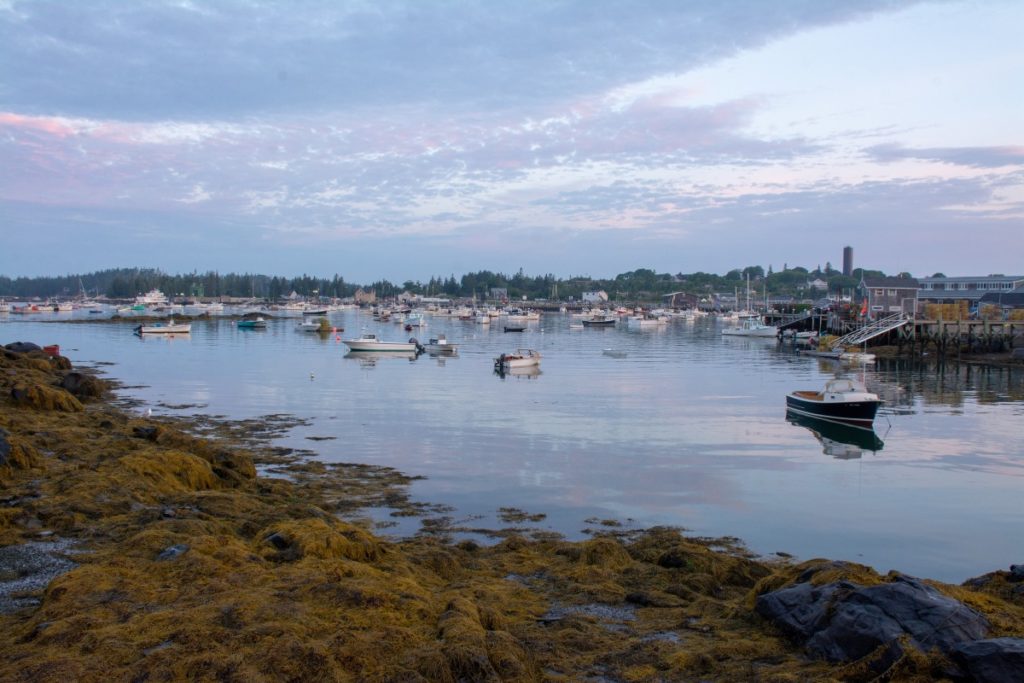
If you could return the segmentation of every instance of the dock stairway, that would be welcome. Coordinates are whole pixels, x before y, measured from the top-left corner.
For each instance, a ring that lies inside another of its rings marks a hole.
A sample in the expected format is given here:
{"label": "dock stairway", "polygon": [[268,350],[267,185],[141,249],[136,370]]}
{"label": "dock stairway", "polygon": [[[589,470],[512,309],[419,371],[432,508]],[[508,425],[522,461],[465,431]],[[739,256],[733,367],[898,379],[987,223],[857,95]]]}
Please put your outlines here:
{"label": "dock stairway", "polygon": [[835,340],[830,344],[830,348],[834,350],[857,345],[901,327],[911,322],[911,318],[900,312],[887,317],[874,321],[847,334]]}

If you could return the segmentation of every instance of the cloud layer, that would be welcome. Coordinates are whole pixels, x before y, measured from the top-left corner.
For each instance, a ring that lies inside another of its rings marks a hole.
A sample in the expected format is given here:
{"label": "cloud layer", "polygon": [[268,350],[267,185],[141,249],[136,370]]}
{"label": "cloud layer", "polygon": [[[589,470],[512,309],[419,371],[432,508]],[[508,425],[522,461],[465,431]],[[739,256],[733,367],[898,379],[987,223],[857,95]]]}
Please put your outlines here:
{"label": "cloud layer", "polygon": [[[957,235],[979,228],[1019,244],[1024,212],[1024,145],[990,126],[974,145],[930,146],[923,133],[944,124],[897,112],[884,119],[884,103],[856,101],[871,117],[845,111],[855,101],[822,92],[819,110],[788,110],[785,103],[809,85],[795,73],[787,91],[736,86],[776,60],[757,51],[833,31],[836,37],[875,24],[896,33],[905,25],[943,31],[963,8],[955,4],[780,2],[766,15],[760,3],[517,3],[309,2],[297,4],[234,2],[52,3],[0,2],[0,60],[11,65],[0,85],[0,201],[15,234],[12,245],[28,247],[33,225],[57,243],[74,243],[86,228],[90,238],[60,270],[135,264],[177,269],[208,268],[351,273],[352,278],[410,277],[481,268],[609,274],[647,265],[667,270],[722,270],[772,259],[792,263],[825,261],[849,241],[884,239],[898,226],[917,246],[913,262],[886,261],[868,265],[895,270],[953,270],[943,249],[957,250]],[[0,256],[0,271],[39,274],[53,265]],[[807,57],[833,60],[837,78],[855,50]],[[723,248],[739,237],[748,248],[734,254]],[[510,241],[545,241],[542,251]],[[994,2],[992,13],[1022,12]],[[1008,92],[1005,106],[1012,108],[1021,97]]]}

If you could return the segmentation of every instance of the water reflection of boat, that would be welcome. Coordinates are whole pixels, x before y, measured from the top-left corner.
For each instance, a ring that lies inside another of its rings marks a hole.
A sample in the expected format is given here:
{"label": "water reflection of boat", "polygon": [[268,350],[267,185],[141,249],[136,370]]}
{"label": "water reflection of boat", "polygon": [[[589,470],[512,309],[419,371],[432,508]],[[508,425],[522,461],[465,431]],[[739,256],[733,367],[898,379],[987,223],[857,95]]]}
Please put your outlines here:
{"label": "water reflection of boat", "polygon": [[786,419],[792,424],[807,428],[819,440],[825,454],[842,459],[852,459],[861,457],[863,451],[876,452],[882,450],[884,443],[871,428],[860,427],[802,415],[791,410],[787,410]]}
{"label": "water reflection of boat", "polygon": [[400,359],[405,359],[409,361],[415,361],[419,355],[417,351],[353,351],[346,352],[343,358],[350,359],[358,359],[362,365],[374,366],[379,360]]}
{"label": "water reflection of boat", "polygon": [[538,365],[524,367],[517,367],[507,368],[503,370],[496,368],[495,372],[500,378],[511,377],[525,379],[535,379],[542,373]]}

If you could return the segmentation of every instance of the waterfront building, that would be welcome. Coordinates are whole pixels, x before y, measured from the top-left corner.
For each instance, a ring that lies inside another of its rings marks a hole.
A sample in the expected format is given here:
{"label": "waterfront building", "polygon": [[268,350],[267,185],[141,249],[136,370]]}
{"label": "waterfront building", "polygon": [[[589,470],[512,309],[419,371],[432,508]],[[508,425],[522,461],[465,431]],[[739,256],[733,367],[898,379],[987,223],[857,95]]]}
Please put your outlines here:
{"label": "waterfront building", "polygon": [[596,291],[583,292],[582,297],[581,296],[583,302],[591,304],[602,304],[608,302],[609,298],[607,293],[603,290]]}
{"label": "waterfront building", "polygon": [[857,289],[861,306],[862,314],[872,318],[881,318],[897,313],[914,314],[916,311],[920,287],[918,279],[907,277],[862,277]]}
{"label": "waterfront building", "polygon": [[1009,292],[1001,291],[996,292],[990,291],[982,295],[979,301],[979,305],[990,305],[997,306],[1005,312],[1012,310],[1024,310],[1024,286],[1021,286]]}
{"label": "waterfront building", "polygon": [[354,293],[354,300],[356,304],[371,304],[376,303],[377,300],[376,291],[366,291],[360,288]]}
{"label": "waterfront building", "polygon": [[965,301],[972,305],[976,304],[987,294],[1008,294],[1019,288],[1024,287],[1024,275],[1008,276],[998,274],[985,276],[937,277],[919,278],[920,285],[919,300],[937,303],[954,303]]}

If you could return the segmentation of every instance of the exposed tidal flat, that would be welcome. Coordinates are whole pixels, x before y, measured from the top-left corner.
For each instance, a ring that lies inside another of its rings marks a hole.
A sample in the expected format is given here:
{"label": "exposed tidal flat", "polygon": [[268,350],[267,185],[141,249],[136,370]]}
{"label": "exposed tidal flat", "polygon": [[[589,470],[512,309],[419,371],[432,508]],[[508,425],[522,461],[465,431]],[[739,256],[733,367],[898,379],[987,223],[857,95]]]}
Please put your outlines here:
{"label": "exposed tidal flat", "polygon": [[[519,481],[503,496],[486,489],[497,524],[452,505],[439,488],[423,495],[436,469],[451,487],[460,483],[441,454],[457,454],[476,438],[470,478],[505,477],[482,468],[489,460],[532,446],[537,478],[556,478],[536,460],[565,448],[549,435],[560,429],[593,445],[595,467],[608,467],[596,443],[630,439],[649,449],[663,477],[672,473],[662,449],[679,439],[657,410],[648,422],[626,402],[631,428],[618,436],[598,419],[567,425],[549,396],[531,393],[568,364],[550,349],[543,374],[530,380],[483,375],[489,384],[467,385],[457,372],[446,376],[448,393],[478,389],[473,411],[447,404],[449,443],[430,430],[409,398],[446,400],[434,376],[425,392],[419,371],[477,370],[505,337],[466,330],[486,352],[446,360],[348,359],[331,339],[296,337],[291,320],[258,337],[217,325],[182,339],[126,339],[118,327],[61,340],[65,354],[87,358],[124,383],[113,396],[62,360],[34,354],[3,354],[0,425],[4,432],[2,543],[22,555],[3,579],[43,574],[47,581],[18,585],[15,608],[3,618],[3,678],[30,680],[84,679],[391,680],[835,680],[972,678],[998,681],[984,663],[1012,666],[1024,634],[1021,571],[1000,560],[975,573],[1001,569],[966,583],[923,581],[857,564],[847,552],[816,561],[752,552],[734,538],[645,525],[613,514],[615,505],[596,505],[577,541]],[[928,398],[892,402],[908,417],[985,414],[986,405],[1019,416],[1016,380],[1007,375],[929,372],[908,375],[904,393]],[[645,347],[654,358],[672,333],[589,337],[536,329],[530,341],[597,351],[612,343],[634,360]],[[769,452],[772,424],[748,408],[724,420],[702,412],[720,437],[740,434]],[[995,422],[988,441],[971,433],[973,453],[962,469],[1002,466],[997,475],[1017,480],[1012,458],[997,460],[992,453],[1015,429]],[[722,348],[748,360],[747,383],[763,384],[757,370],[775,349],[743,343]],[[360,515],[365,509],[390,510],[394,519],[419,521],[421,533],[393,534],[396,529]],[[6,326],[6,336],[55,342],[55,325]],[[835,459],[805,427],[781,424],[814,444],[814,457],[833,465],[860,465],[856,459]],[[317,397],[318,386],[340,386],[366,400],[353,406]],[[529,436],[526,444],[514,433],[479,430],[503,417]],[[604,502],[594,475],[579,467],[577,485]],[[232,415],[220,393],[256,392]],[[600,369],[641,399],[647,396],[611,365]],[[195,358],[217,348],[233,351],[195,369]],[[697,330],[677,333],[713,359]],[[581,400],[563,378],[556,401]],[[779,550],[797,547],[801,527],[779,540]],[[886,457],[893,439],[891,430],[881,451],[861,453],[861,459]],[[850,628],[880,610],[897,616]],[[501,415],[488,414],[492,396],[504,396]],[[363,420],[366,428],[358,441],[345,434]],[[665,387],[672,387],[672,372],[654,367]],[[338,431],[329,427],[347,413],[357,415]],[[269,345],[274,353],[240,352],[251,345]],[[119,365],[99,365],[103,350]],[[1010,535],[1003,553],[1020,552]],[[685,457],[675,465],[695,472]],[[715,453],[728,459],[733,444]]]}

